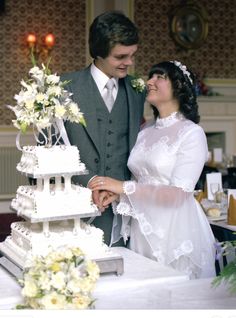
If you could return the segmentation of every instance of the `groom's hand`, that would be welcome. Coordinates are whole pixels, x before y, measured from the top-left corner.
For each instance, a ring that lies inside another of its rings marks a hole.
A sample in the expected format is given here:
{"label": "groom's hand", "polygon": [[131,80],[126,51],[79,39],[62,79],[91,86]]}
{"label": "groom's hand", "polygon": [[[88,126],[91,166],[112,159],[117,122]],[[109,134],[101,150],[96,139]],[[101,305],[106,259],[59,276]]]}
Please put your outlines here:
{"label": "groom's hand", "polygon": [[109,205],[109,203],[104,204],[104,200],[105,202],[109,196],[109,193],[106,191],[100,191],[96,190],[92,192],[92,197],[94,204],[96,204],[100,211],[102,212],[106,211],[105,210]]}
{"label": "groom's hand", "polygon": [[109,204],[110,204],[116,200],[120,199],[119,198],[119,195],[111,192],[108,192],[108,194],[105,198],[104,196],[103,205],[103,206],[107,206],[108,208]]}
{"label": "groom's hand", "polygon": [[108,191],[100,191],[99,194],[99,206],[101,211],[104,212],[105,209],[108,208],[109,204],[110,204],[117,199],[118,199],[119,196],[118,195]]}

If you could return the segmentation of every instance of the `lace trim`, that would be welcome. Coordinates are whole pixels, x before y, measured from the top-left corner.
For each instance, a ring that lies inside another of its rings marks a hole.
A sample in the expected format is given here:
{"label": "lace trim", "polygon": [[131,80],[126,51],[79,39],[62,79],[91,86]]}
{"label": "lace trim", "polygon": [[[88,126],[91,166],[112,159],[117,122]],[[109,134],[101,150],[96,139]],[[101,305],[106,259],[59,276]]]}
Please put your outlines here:
{"label": "lace trim", "polygon": [[134,211],[129,203],[124,202],[120,202],[117,206],[116,209],[117,213],[121,215],[127,216],[131,216],[136,219],[137,217]]}
{"label": "lace trim", "polygon": [[184,119],[184,117],[181,113],[177,112],[173,112],[170,116],[163,118],[159,118],[159,117],[156,119],[155,128],[160,129],[171,126],[172,125],[178,121]]}
{"label": "lace trim", "polygon": [[173,252],[175,259],[179,259],[179,257],[183,255],[190,254],[193,250],[193,245],[191,241],[189,240],[185,240],[187,241],[183,241],[181,245],[173,251]]}
{"label": "lace trim", "polygon": [[134,181],[125,181],[123,184],[123,190],[126,195],[130,195],[134,193],[136,189],[136,186]]}
{"label": "lace trim", "polygon": [[139,213],[136,217],[138,219],[140,228],[142,233],[147,236],[152,234],[153,233],[153,229],[152,225],[148,222],[144,214],[143,213]]}

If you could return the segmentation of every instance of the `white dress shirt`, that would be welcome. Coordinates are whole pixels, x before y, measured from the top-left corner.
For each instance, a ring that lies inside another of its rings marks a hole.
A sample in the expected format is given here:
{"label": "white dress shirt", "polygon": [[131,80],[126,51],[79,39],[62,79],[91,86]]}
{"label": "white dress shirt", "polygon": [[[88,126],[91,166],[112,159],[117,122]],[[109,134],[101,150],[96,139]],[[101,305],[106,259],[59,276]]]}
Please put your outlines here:
{"label": "white dress shirt", "polygon": [[[107,93],[107,89],[105,86],[107,82],[109,79],[109,77],[98,68],[96,67],[94,63],[91,66],[91,74],[95,82],[102,97],[103,98],[105,97],[103,96]],[[118,79],[113,77],[112,79],[114,82],[114,87],[112,91],[112,93],[114,100],[116,99],[118,91]]]}

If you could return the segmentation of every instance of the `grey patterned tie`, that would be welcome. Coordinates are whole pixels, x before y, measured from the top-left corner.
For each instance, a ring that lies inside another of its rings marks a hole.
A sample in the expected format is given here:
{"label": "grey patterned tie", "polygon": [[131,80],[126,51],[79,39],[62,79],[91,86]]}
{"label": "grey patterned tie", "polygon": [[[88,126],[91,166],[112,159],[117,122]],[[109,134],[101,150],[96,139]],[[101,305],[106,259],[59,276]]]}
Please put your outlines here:
{"label": "grey patterned tie", "polygon": [[105,95],[104,96],[104,101],[109,111],[110,112],[111,112],[114,102],[114,98],[112,94],[113,88],[115,85],[114,81],[111,79],[109,79],[105,86],[107,89],[107,91]]}

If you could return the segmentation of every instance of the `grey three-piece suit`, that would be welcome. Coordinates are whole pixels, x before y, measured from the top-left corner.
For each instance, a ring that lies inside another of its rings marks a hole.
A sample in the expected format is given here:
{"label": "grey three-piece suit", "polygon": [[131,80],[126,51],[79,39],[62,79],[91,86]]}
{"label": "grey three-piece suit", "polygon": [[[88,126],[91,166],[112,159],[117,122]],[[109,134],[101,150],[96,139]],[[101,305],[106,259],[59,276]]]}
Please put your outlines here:
{"label": "grey three-piece suit", "polygon": [[[127,160],[130,152],[135,143],[140,127],[143,116],[143,109],[145,98],[145,93],[137,93],[130,83],[132,76],[127,76],[123,79],[119,79],[119,87],[117,96],[111,113],[109,113],[95,82],[90,73],[90,67],[80,71],[62,75],[60,80],[68,80],[72,81],[65,87],[73,94],[72,98],[79,106],[84,115],[86,123],[86,128],[79,124],[68,122],[65,123],[66,130],[71,144],[77,146],[80,153],[81,161],[85,164],[89,174],[82,176],[78,176],[74,177],[73,181],[86,187],[91,177],[95,175],[108,176],[121,180],[130,180],[130,173],[127,167]],[[101,216],[95,218],[93,224],[104,231],[105,242],[109,245],[113,217],[113,213],[110,206]]]}

